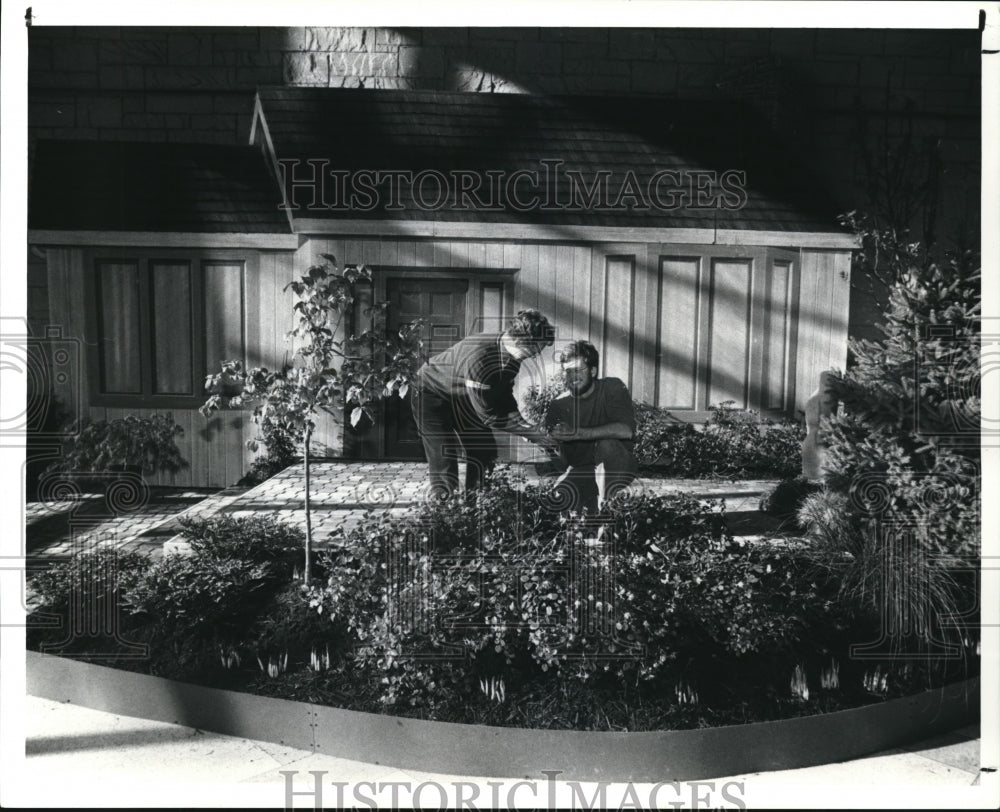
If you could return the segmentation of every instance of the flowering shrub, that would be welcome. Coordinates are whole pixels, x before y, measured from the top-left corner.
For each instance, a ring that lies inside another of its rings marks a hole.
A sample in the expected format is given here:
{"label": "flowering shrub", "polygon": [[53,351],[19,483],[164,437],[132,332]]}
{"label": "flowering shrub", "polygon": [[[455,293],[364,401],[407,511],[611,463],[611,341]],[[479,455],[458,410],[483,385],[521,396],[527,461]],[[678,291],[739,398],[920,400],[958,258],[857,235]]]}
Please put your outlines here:
{"label": "flowering shrub", "polygon": [[189,464],[181,455],[175,439],[184,429],[174,422],[171,413],[146,418],[128,414],[123,418],[86,422],[78,434],[69,440],[58,461],[48,467],[53,471],[86,472],[101,472],[133,467],[146,474],[162,471],[176,473]]}
{"label": "flowering shrub", "polygon": [[[289,636],[284,631],[277,635],[266,619],[280,615],[281,604],[277,597],[285,588],[300,593],[301,588],[292,575],[301,565],[301,532],[267,517],[218,517],[205,520],[181,520],[183,533],[191,543],[191,553],[154,559],[145,554],[103,546],[32,576],[33,602],[39,606],[40,617],[51,615],[63,621],[58,628],[39,626],[32,638],[38,643],[60,643],[69,636],[68,650],[111,656],[130,649],[127,641],[152,643],[152,658],[148,666],[154,673],[183,674],[188,667],[204,668],[206,658],[214,664],[218,647],[256,649],[259,639]],[[75,613],[96,629],[92,633],[67,635],[67,624],[72,621]],[[306,607],[299,593],[292,602]]]}
{"label": "flowering shrub", "polygon": [[700,455],[700,448],[703,444],[702,432],[693,424],[684,422],[674,417],[669,411],[645,404],[635,403],[634,410],[636,418],[635,453],[641,466],[654,467],[663,472],[683,476],[694,475],[705,470],[706,462]]}
{"label": "flowering shrub", "polygon": [[728,540],[702,548],[662,538],[646,541],[641,548],[622,556],[619,566],[618,606],[621,611],[620,630],[624,638],[642,645],[645,655],[634,662],[639,678],[650,679],[677,665],[702,668],[710,662],[737,662],[746,655],[801,656],[808,635],[816,633],[818,620],[830,621],[835,614],[835,591],[810,579],[808,565],[738,540]]}
{"label": "flowering shrub", "polygon": [[[545,493],[539,488],[518,489],[504,471],[492,475],[488,486],[468,500],[458,496],[425,506],[418,516],[402,519],[382,517],[347,533],[338,533],[321,561],[329,574],[325,585],[310,590],[310,603],[353,636],[357,661],[382,687],[382,701],[387,705],[403,704],[431,707],[448,696],[465,695],[491,667],[523,666],[533,658],[546,669],[548,655],[538,633],[539,622],[565,618],[565,612],[552,617],[565,593],[565,570],[564,525],[575,526],[580,520],[558,517],[545,502]],[[542,599],[540,583],[548,590]]]}
{"label": "flowering shrub", "polygon": [[110,546],[101,546],[93,550],[80,553],[68,561],[57,563],[47,569],[33,573],[28,577],[33,603],[43,607],[46,611],[64,615],[72,603],[79,603],[84,595],[91,597],[102,607],[120,602],[122,592],[128,590],[149,567],[150,561],[147,556],[133,551],[116,549]]}
{"label": "flowering shrub", "polygon": [[275,583],[275,575],[268,565],[244,560],[217,560],[197,555],[170,555],[153,564],[145,575],[124,594],[131,612],[144,614],[177,638],[208,635],[217,640],[226,640],[238,634],[247,617],[252,616],[254,604],[262,602],[268,586]]}
{"label": "flowering shrub", "polygon": [[502,677],[507,692],[551,675],[569,685],[611,679],[672,680],[695,661],[736,660],[758,653],[792,652],[834,604],[789,558],[727,538],[722,517],[711,505],[680,494],[662,497],[618,495],[607,507],[608,521],[599,539],[584,519],[547,510],[544,488],[518,487],[501,471],[472,499],[457,498],[429,505],[412,517],[380,520],[337,535],[326,561],[327,583],[310,590],[310,603],[354,638],[356,662],[380,684],[384,705],[432,709],[454,696],[470,697]]}
{"label": "flowering shrub", "polygon": [[298,462],[297,443],[301,441],[301,433],[297,432],[294,426],[281,421],[279,415],[267,414],[260,419],[260,437],[246,444],[253,451],[257,451],[262,441],[266,452],[252,461],[251,468],[239,482],[244,485],[256,485]]}
{"label": "flowering shrub", "polygon": [[553,401],[565,391],[565,386],[562,371],[560,370],[542,386],[535,384],[529,386],[521,401],[521,413],[531,424],[545,426],[548,422],[548,411]]}
{"label": "flowering shrub", "polygon": [[653,468],[664,475],[682,477],[723,476],[739,478],[796,476],[801,470],[801,444],[805,434],[803,425],[792,421],[774,421],[762,418],[754,411],[735,408],[730,401],[712,408],[712,414],[702,429],[676,419],[668,411],[644,404],[635,404],[637,421],[635,453],[641,465]]}
{"label": "flowering shrub", "polygon": [[203,557],[215,561],[241,560],[257,563],[284,563],[289,572],[296,561],[300,562],[303,536],[301,531],[268,516],[235,517],[220,515],[206,519],[180,518],[182,534],[190,543],[197,558]]}
{"label": "flowering shrub", "polygon": [[166,556],[152,563],[144,574],[123,593],[124,606],[132,616],[131,622],[154,647],[153,668],[159,673],[172,674],[198,663],[202,667],[207,656],[214,666],[219,648],[235,651],[243,647],[248,655],[260,648],[260,620],[275,615],[280,606],[276,598],[290,583],[293,590],[301,589],[293,580],[293,572],[301,566],[302,532],[267,517],[219,517],[203,520],[181,521],[183,534],[191,543],[191,554]]}

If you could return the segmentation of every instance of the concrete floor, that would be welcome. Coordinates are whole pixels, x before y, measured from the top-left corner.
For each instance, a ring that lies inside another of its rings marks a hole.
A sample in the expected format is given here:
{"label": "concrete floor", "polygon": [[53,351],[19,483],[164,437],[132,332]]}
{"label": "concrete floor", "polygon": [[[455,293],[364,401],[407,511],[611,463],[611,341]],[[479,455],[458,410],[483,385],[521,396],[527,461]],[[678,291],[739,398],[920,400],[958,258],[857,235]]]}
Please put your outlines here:
{"label": "concrete floor", "polygon": [[[401,807],[411,806],[414,791],[420,804],[441,807],[443,790],[451,807],[464,798],[476,808],[506,806],[509,792],[514,806],[545,805],[553,792],[557,805],[583,807],[602,791],[597,784],[540,781],[519,787],[514,780],[429,774],[382,765],[361,763],[268,743],[220,735],[180,726],[117,715],[28,696],[23,717],[26,740],[24,768],[13,771],[24,797],[9,795],[13,787],[5,780],[6,804],[38,806],[285,806],[289,788],[294,806],[312,809],[316,799],[314,779],[320,778],[322,806],[364,805],[373,797],[381,807],[392,805],[393,781]],[[734,807],[738,800],[753,808],[765,805],[786,808],[831,808],[835,806],[953,808],[996,808],[1000,800],[996,772],[982,772],[978,724],[905,748],[898,748],[849,762],[802,769],[716,778],[659,787],[651,799],[659,805]],[[648,809],[653,784],[607,785],[604,805],[619,808],[623,798]]]}

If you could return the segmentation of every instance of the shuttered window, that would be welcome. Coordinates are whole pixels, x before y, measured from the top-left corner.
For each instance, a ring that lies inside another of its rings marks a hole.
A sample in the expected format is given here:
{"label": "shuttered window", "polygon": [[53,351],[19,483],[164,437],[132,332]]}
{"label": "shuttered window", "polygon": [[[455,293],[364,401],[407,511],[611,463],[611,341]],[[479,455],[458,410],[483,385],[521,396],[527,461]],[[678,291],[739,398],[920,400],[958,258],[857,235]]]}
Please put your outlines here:
{"label": "shuttered window", "polygon": [[243,261],[207,260],[194,256],[181,258],[98,258],[94,260],[93,309],[97,337],[95,402],[110,405],[131,405],[195,407],[205,400],[204,380],[207,368],[217,371],[219,358],[242,356],[242,293]]}

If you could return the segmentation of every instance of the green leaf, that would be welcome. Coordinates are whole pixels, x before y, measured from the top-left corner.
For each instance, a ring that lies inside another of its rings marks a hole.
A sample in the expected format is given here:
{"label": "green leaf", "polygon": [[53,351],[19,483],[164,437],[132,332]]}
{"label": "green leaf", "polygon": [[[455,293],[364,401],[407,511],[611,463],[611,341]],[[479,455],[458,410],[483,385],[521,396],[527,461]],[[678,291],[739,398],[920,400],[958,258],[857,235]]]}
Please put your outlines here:
{"label": "green leaf", "polygon": [[355,407],[351,413],[350,421],[352,426],[356,426],[360,420],[363,414],[364,410],[360,407]]}

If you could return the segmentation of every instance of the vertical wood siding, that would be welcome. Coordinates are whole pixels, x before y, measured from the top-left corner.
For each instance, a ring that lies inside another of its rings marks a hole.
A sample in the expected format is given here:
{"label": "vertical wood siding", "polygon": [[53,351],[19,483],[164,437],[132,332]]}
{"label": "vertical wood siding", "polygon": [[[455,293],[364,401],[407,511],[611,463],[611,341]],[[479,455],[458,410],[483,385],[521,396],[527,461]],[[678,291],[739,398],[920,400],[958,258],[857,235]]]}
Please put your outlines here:
{"label": "vertical wood siding", "polygon": [[665,256],[661,258],[658,276],[659,290],[654,300],[654,306],[658,306],[659,316],[657,327],[657,352],[655,375],[657,382],[656,403],[664,408],[682,410],[693,410],[697,408],[698,364],[699,334],[702,281],[702,260],[697,257],[677,257]]}
{"label": "vertical wood siding", "polygon": [[601,353],[602,364],[605,375],[621,378],[632,389],[631,365],[633,340],[636,336],[633,310],[635,293],[636,256],[632,255],[611,256],[606,259],[604,271],[605,278],[603,308],[603,345]]}
{"label": "vertical wood siding", "polygon": [[706,404],[711,405],[731,400],[740,408],[747,407],[749,375],[749,333],[751,309],[752,263],[748,260],[716,260],[712,261],[709,295],[710,320],[709,325],[709,374]]}
{"label": "vertical wood siding", "polygon": [[657,357],[657,329],[659,302],[657,297],[658,285],[657,258],[654,251],[650,251],[645,244],[636,248],[632,296],[632,324],[630,348],[631,363],[630,384],[633,398],[642,402],[653,403],[655,398]]}
{"label": "vertical wood siding", "polygon": [[[294,325],[294,296],[283,288],[327,252],[343,263],[465,272],[515,271],[503,287],[485,278],[470,301],[470,329],[492,329],[519,308],[539,308],[557,328],[556,350],[570,339],[590,339],[602,353],[602,374],[625,379],[636,399],[695,416],[720,399],[776,412],[802,409],[822,370],[846,364],[849,253],[840,251],[739,251],[687,246],[512,242],[385,238],[347,239],[332,237],[307,239],[296,253],[259,251],[243,270],[227,261],[205,265],[206,367],[213,372],[223,358],[244,357],[248,365],[276,369],[291,358],[294,348],[285,336]],[[222,486],[234,483],[247,469],[253,456],[244,446],[258,431],[245,413],[224,412],[207,420],[194,410],[174,410],[174,419],[185,428],[178,445],[192,466],[178,474],[153,477],[152,484]],[[86,286],[81,249],[48,249],[49,318],[67,336],[87,341],[85,315],[77,304]],[[342,422],[322,417],[315,436],[315,450],[333,454],[344,453]],[[558,368],[551,350],[526,366],[519,394],[531,383],[542,384]],[[55,388],[63,401],[89,403],[89,377],[85,373]],[[85,413],[94,419],[157,414],[157,410],[86,407]],[[364,443],[365,454],[374,454],[377,444]],[[515,455],[524,455],[517,442],[510,447]]]}
{"label": "vertical wood siding", "polygon": [[69,348],[74,366],[66,377],[50,381],[55,396],[69,409],[77,413],[72,417],[83,416],[90,394],[89,379],[86,373],[87,355],[87,343],[96,337],[87,334],[84,308],[79,306],[86,289],[82,249],[49,248],[46,252],[49,305],[49,326],[57,330],[61,341]]}
{"label": "vertical wood siding", "polygon": [[787,398],[788,330],[790,322],[792,266],[790,261],[775,261],[766,269],[765,322],[765,348],[763,360],[762,378],[764,389],[761,403],[767,409],[782,410],[786,408]]}
{"label": "vertical wood siding", "polygon": [[802,410],[810,394],[817,389],[820,373],[830,368],[845,369],[847,353],[847,325],[850,285],[850,256],[848,252],[812,250],[802,250],[801,255],[801,280],[796,337],[796,376],[795,409]]}

